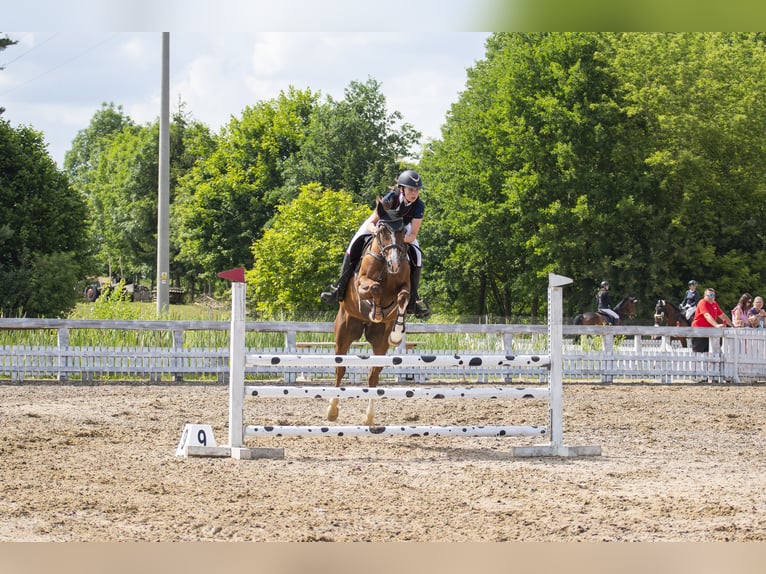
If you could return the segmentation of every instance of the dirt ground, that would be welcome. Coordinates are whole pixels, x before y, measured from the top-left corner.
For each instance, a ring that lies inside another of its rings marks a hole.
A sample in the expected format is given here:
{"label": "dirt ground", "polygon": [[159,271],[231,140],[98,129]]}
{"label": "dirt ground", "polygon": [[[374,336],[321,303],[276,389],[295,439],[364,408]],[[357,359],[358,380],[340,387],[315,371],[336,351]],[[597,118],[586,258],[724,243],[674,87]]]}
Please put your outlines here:
{"label": "dirt ground", "polygon": [[[219,444],[227,442],[228,388],[218,384],[170,384],[116,383],[91,385],[0,382],[0,541],[377,541],[766,541],[766,386],[697,384],[564,384],[564,435],[566,445],[601,445],[602,456],[573,459],[515,459],[508,456],[509,446],[536,442],[525,438],[437,438],[381,437],[248,439],[248,446],[284,446],[284,460],[245,460],[175,457],[175,450],[185,423],[211,423]],[[545,402],[521,400],[379,400],[376,424],[546,424]],[[282,400],[247,400],[246,424],[323,424],[324,399]],[[339,424],[361,424],[366,404],[363,400],[342,400]]]}

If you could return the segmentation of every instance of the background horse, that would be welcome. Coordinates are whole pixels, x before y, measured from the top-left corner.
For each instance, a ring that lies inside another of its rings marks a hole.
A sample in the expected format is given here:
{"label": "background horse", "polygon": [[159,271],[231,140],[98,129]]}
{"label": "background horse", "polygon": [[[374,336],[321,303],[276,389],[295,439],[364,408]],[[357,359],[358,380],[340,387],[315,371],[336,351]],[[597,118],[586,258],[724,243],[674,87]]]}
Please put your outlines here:
{"label": "background horse", "polygon": [[[371,346],[374,354],[385,355],[390,347],[398,345],[402,340],[405,328],[405,313],[410,297],[410,270],[407,245],[404,241],[405,231],[402,219],[393,211],[387,211],[378,197],[376,210],[380,218],[374,235],[362,254],[357,272],[351,281],[344,298],[341,302],[334,323],[335,355],[345,355],[353,342],[364,336]],[[327,411],[327,419],[333,421],[337,419],[339,398],[332,398]],[[371,367],[367,383],[371,387],[377,386],[382,367]],[[368,403],[366,425],[372,425],[374,416],[373,398]],[[336,387],[340,386],[347,367],[336,367]]]}
{"label": "background horse", "polygon": [[[678,307],[672,303],[664,299],[658,299],[655,306],[654,321],[655,326],[672,326],[691,327],[690,321],[686,319],[685,313]],[[683,347],[687,347],[687,342],[685,337],[671,337],[671,340],[679,340]]]}
{"label": "background horse", "polygon": [[[632,319],[636,317],[636,306],[638,299],[634,297],[628,296],[620,301],[613,309],[620,317],[617,324],[621,324],[624,317]],[[577,315],[574,319],[573,325],[608,325],[610,324],[603,314],[596,312],[585,312],[587,313]]]}

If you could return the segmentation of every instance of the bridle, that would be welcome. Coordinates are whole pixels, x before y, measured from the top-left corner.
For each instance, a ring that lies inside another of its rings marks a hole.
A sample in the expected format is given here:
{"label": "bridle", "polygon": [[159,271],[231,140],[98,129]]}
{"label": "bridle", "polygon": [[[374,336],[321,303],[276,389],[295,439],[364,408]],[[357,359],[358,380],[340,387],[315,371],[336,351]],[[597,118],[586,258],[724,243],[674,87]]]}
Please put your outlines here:
{"label": "bridle", "polygon": [[[634,319],[636,315],[635,310],[635,304],[638,300],[634,297],[626,297],[617,304],[614,309],[620,316],[627,315],[630,319]],[[623,307],[628,305],[628,303],[633,303],[633,311],[628,313],[623,313],[622,311]]]}
{"label": "bridle", "polygon": [[[366,254],[381,262],[385,261],[387,271],[392,274],[397,274],[401,258],[406,257],[407,251],[407,245],[402,241],[401,243],[397,242],[396,232],[401,229],[401,220],[396,220],[394,224],[398,224],[397,230],[391,223],[384,221],[379,221],[374,234],[374,239],[369,249]],[[380,273],[378,280],[382,279],[383,271],[382,267]]]}
{"label": "bridle", "polygon": [[665,300],[659,299],[655,307],[655,312],[654,317],[655,325],[659,325],[666,322],[667,308],[667,304]]}

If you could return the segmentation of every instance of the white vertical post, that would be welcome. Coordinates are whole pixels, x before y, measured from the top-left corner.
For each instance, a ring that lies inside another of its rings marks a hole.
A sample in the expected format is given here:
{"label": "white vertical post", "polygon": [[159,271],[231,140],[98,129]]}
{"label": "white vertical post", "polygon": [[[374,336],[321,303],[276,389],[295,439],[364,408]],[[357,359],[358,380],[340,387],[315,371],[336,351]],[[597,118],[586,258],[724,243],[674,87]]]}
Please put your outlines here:
{"label": "white vertical post", "polygon": [[572,279],[551,273],[549,273],[548,306],[548,324],[550,361],[549,372],[549,429],[550,443],[546,445],[522,446],[513,448],[512,454],[519,457],[556,456],[566,457],[573,456],[596,456],[601,454],[601,446],[571,446],[563,444],[563,300],[562,287],[572,283]]}
{"label": "white vertical post", "polygon": [[563,301],[562,286],[573,282],[570,278],[549,274],[548,303],[548,311],[549,339],[548,346],[550,354],[549,383],[550,396],[549,400],[550,434],[551,445],[555,451],[563,446],[563,345]]}
{"label": "white vertical post", "polygon": [[243,418],[244,396],[245,352],[245,300],[246,284],[242,282],[232,282],[232,309],[230,335],[229,370],[229,446],[234,448],[243,446]]}

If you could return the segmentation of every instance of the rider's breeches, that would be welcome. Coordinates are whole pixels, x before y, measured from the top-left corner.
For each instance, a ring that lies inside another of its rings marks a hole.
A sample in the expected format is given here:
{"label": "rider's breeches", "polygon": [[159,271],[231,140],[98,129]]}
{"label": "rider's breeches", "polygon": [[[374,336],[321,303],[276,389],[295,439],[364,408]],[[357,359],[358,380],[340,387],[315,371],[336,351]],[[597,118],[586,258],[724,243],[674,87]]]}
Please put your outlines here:
{"label": "rider's breeches", "polygon": [[614,310],[605,308],[600,308],[599,311],[607,314],[615,319],[619,319],[619,315]]}

